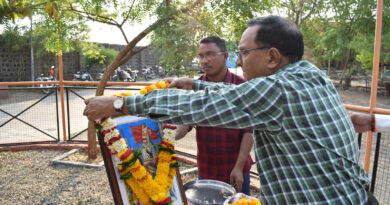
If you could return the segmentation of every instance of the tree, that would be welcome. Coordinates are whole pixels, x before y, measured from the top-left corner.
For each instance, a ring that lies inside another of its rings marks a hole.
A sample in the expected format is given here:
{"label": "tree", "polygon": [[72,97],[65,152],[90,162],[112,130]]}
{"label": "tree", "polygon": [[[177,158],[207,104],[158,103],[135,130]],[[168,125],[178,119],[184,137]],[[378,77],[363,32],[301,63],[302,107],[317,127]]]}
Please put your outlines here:
{"label": "tree", "polygon": [[298,28],[300,28],[304,21],[310,19],[311,16],[320,13],[324,7],[324,0],[280,0],[280,7],[282,7],[278,9],[286,10],[287,15],[290,20],[295,23]]}
{"label": "tree", "polygon": [[272,5],[272,1],[264,0],[260,3],[256,1],[235,0],[237,1],[217,0],[200,4],[187,13],[175,16],[169,23],[157,28],[152,37],[153,43],[163,54],[160,60],[167,70],[174,68],[177,73],[182,66],[188,66],[196,59],[200,40],[208,36],[215,35],[224,38],[227,42],[227,48],[229,52],[236,50],[242,33],[245,29],[246,21],[263,13],[270,11]]}
{"label": "tree", "polygon": [[[59,9],[61,7],[65,7],[68,3],[67,1],[45,0],[27,1],[23,0],[16,0],[12,1],[0,0],[6,3],[0,4],[0,15],[1,19],[0,23],[3,24],[9,25],[17,19],[21,19],[27,17],[35,16],[34,20],[33,45],[37,50],[38,56],[48,53],[54,53],[58,55],[63,52],[68,52],[81,49],[81,42],[87,41],[87,36],[89,29],[83,20],[77,17],[79,16],[70,13],[66,13]],[[24,27],[15,26],[22,35],[27,38],[30,34],[28,28]]]}
{"label": "tree", "polygon": [[92,66],[97,65],[103,65],[108,66],[118,54],[119,52],[113,49],[108,48],[95,44],[90,43],[89,46],[85,46],[83,49],[84,62],[87,70],[89,70]]}

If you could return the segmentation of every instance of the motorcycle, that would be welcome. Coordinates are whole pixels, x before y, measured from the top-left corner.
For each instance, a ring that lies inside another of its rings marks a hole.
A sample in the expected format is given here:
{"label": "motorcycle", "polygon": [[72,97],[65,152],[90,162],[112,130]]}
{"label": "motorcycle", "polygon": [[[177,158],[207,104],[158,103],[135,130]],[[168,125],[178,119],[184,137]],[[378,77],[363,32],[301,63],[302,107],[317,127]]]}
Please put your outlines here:
{"label": "motorcycle", "polygon": [[156,65],[155,68],[156,71],[157,69],[157,73],[160,78],[164,78],[167,74],[168,73],[167,70],[163,69],[162,66],[158,65]]}
{"label": "motorcycle", "polygon": [[146,81],[150,80],[156,77],[156,75],[153,69],[152,68],[152,67],[143,66],[145,67],[141,69],[141,73]]}
{"label": "motorcycle", "polygon": [[[120,67],[118,67],[117,70],[115,70],[113,74],[110,78],[109,81],[117,81],[119,80],[125,82],[136,82],[137,74],[136,72],[131,70],[131,68],[127,67],[123,69]],[[99,81],[101,80],[105,71],[105,69],[104,69],[97,75],[96,79]]]}
{"label": "motorcycle", "polygon": [[118,76],[119,80],[126,82],[136,82],[137,75],[136,72],[133,72],[130,67],[126,67],[124,68],[118,67],[118,69],[116,71],[116,75]]}
{"label": "motorcycle", "polygon": [[104,68],[103,70],[102,70],[97,74],[96,79],[98,81],[100,81],[102,78],[104,74],[105,70]]}
{"label": "motorcycle", "polygon": [[75,81],[93,81],[93,79],[91,75],[86,71],[77,71],[76,73],[72,75],[72,80]]}
{"label": "motorcycle", "polygon": [[[36,78],[36,81],[40,81],[44,82],[51,81],[56,81],[55,77],[52,75],[46,75],[42,73],[41,75],[40,73],[40,76]],[[41,92],[45,94],[48,94],[51,87],[52,88],[56,86],[57,85],[51,84],[39,84],[40,89],[41,87]]]}

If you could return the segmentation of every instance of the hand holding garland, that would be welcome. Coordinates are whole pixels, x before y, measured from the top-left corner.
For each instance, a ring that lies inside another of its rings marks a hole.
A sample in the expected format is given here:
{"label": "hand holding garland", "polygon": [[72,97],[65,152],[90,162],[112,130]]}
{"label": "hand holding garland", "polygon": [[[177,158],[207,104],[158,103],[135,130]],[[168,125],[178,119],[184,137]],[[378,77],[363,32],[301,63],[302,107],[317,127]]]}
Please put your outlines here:
{"label": "hand holding garland", "polygon": [[[85,102],[86,106],[84,110],[83,115],[87,116],[89,120],[94,121],[92,120],[100,119],[107,116],[115,116],[119,114],[114,108],[113,103],[117,97],[117,96],[109,96],[111,97],[103,96],[95,96],[97,97],[90,98],[85,100]],[[155,89],[167,89],[170,84],[164,81],[160,81],[156,83],[141,89],[140,94],[145,94]],[[123,105],[121,112],[125,114],[128,114],[127,107]],[[128,96],[127,94],[132,95],[130,94],[132,93],[129,92],[122,94],[116,94],[119,96]],[[126,101],[126,97],[124,98]]]}

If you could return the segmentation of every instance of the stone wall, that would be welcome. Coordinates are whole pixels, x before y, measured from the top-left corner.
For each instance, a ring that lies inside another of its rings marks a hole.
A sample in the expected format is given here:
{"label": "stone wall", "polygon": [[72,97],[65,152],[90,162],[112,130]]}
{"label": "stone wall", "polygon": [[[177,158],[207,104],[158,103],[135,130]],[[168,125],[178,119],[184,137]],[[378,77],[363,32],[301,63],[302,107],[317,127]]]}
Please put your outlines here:
{"label": "stone wall", "polygon": [[[153,47],[150,47],[145,49],[139,53],[133,56],[124,66],[129,66],[133,69],[138,70],[142,69],[145,66],[153,66],[159,64],[159,57],[161,56],[157,50],[157,49]],[[96,66],[92,67],[90,71],[89,71],[93,77],[94,78],[96,78],[97,74],[103,69],[104,69],[104,65],[99,65],[101,66]],[[100,44],[107,48],[115,49],[115,50],[119,51],[125,47],[124,45],[110,44]],[[134,50],[136,50],[141,48],[143,47],[135,47]],[[82,65],[82,61],[81,59],[81,63]]]}
{"label": "stone wall", "polygon": [[[5,47],[0,39],[0,82],[30,81],[31,81],[31,69],[30,48],[23,48],[17,51],[15,51],[10,48]],[[78,71],[87,71],[83,65],[83,55],[77,52],[72,52],[63,54],[63,64],[64,80],[71,80],[72,74]],[[141,69],[144,65],[149,66],[153,66],[159,64],[158,59],[160,55],[156,52],[154,48],[147,48],[130,59],[126,64],[137,70]],[[34,57],[34,76],[37,77],[42,73],[48,74],[51,65],[55,65],[55,69],[57,78],[58,80],[58,57],[53,54],[49,54],[41,57]],[[89,70],[94,80],[99,72],[105,67],[101,66],[95,66]],[[125,46],[121,45],[103,44],[102,45],[108,48],[112,48],[119,51]]]}

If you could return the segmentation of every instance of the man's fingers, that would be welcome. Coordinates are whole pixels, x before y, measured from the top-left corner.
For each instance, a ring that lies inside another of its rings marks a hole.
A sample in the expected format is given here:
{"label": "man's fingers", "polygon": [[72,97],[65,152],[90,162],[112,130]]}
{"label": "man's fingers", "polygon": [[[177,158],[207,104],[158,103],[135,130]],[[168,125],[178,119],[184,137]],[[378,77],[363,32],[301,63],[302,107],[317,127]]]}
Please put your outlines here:
{"label": "man's fingers", "polygon": [[164,79],[164,81],[171,83],[174,79],[175,78],[168,78]]}
{"label": "man's fingers", "polygon": [[177,83],[176,82],[178,81],[172,80],[172,81],[168,83],[170,83],[168,87],[169,88],[177,87]]}
{"label": "man's fingers", "polygon": [[237,192],[241,192],[242,186],[243,185],[237,184],[236,183],[236,188]]}
{"label": "man's fingers", "polygon": [[230,183],[234,188],[236,185],[236,183],[234,177],[231,176],[230,179]]}
{"label": "man's fingers", "polygon": [[89,104],[90,100],[94,99],[93,98],[93,97],[89,98],[88,98],[84,100],[84,102],[87,106]]}

